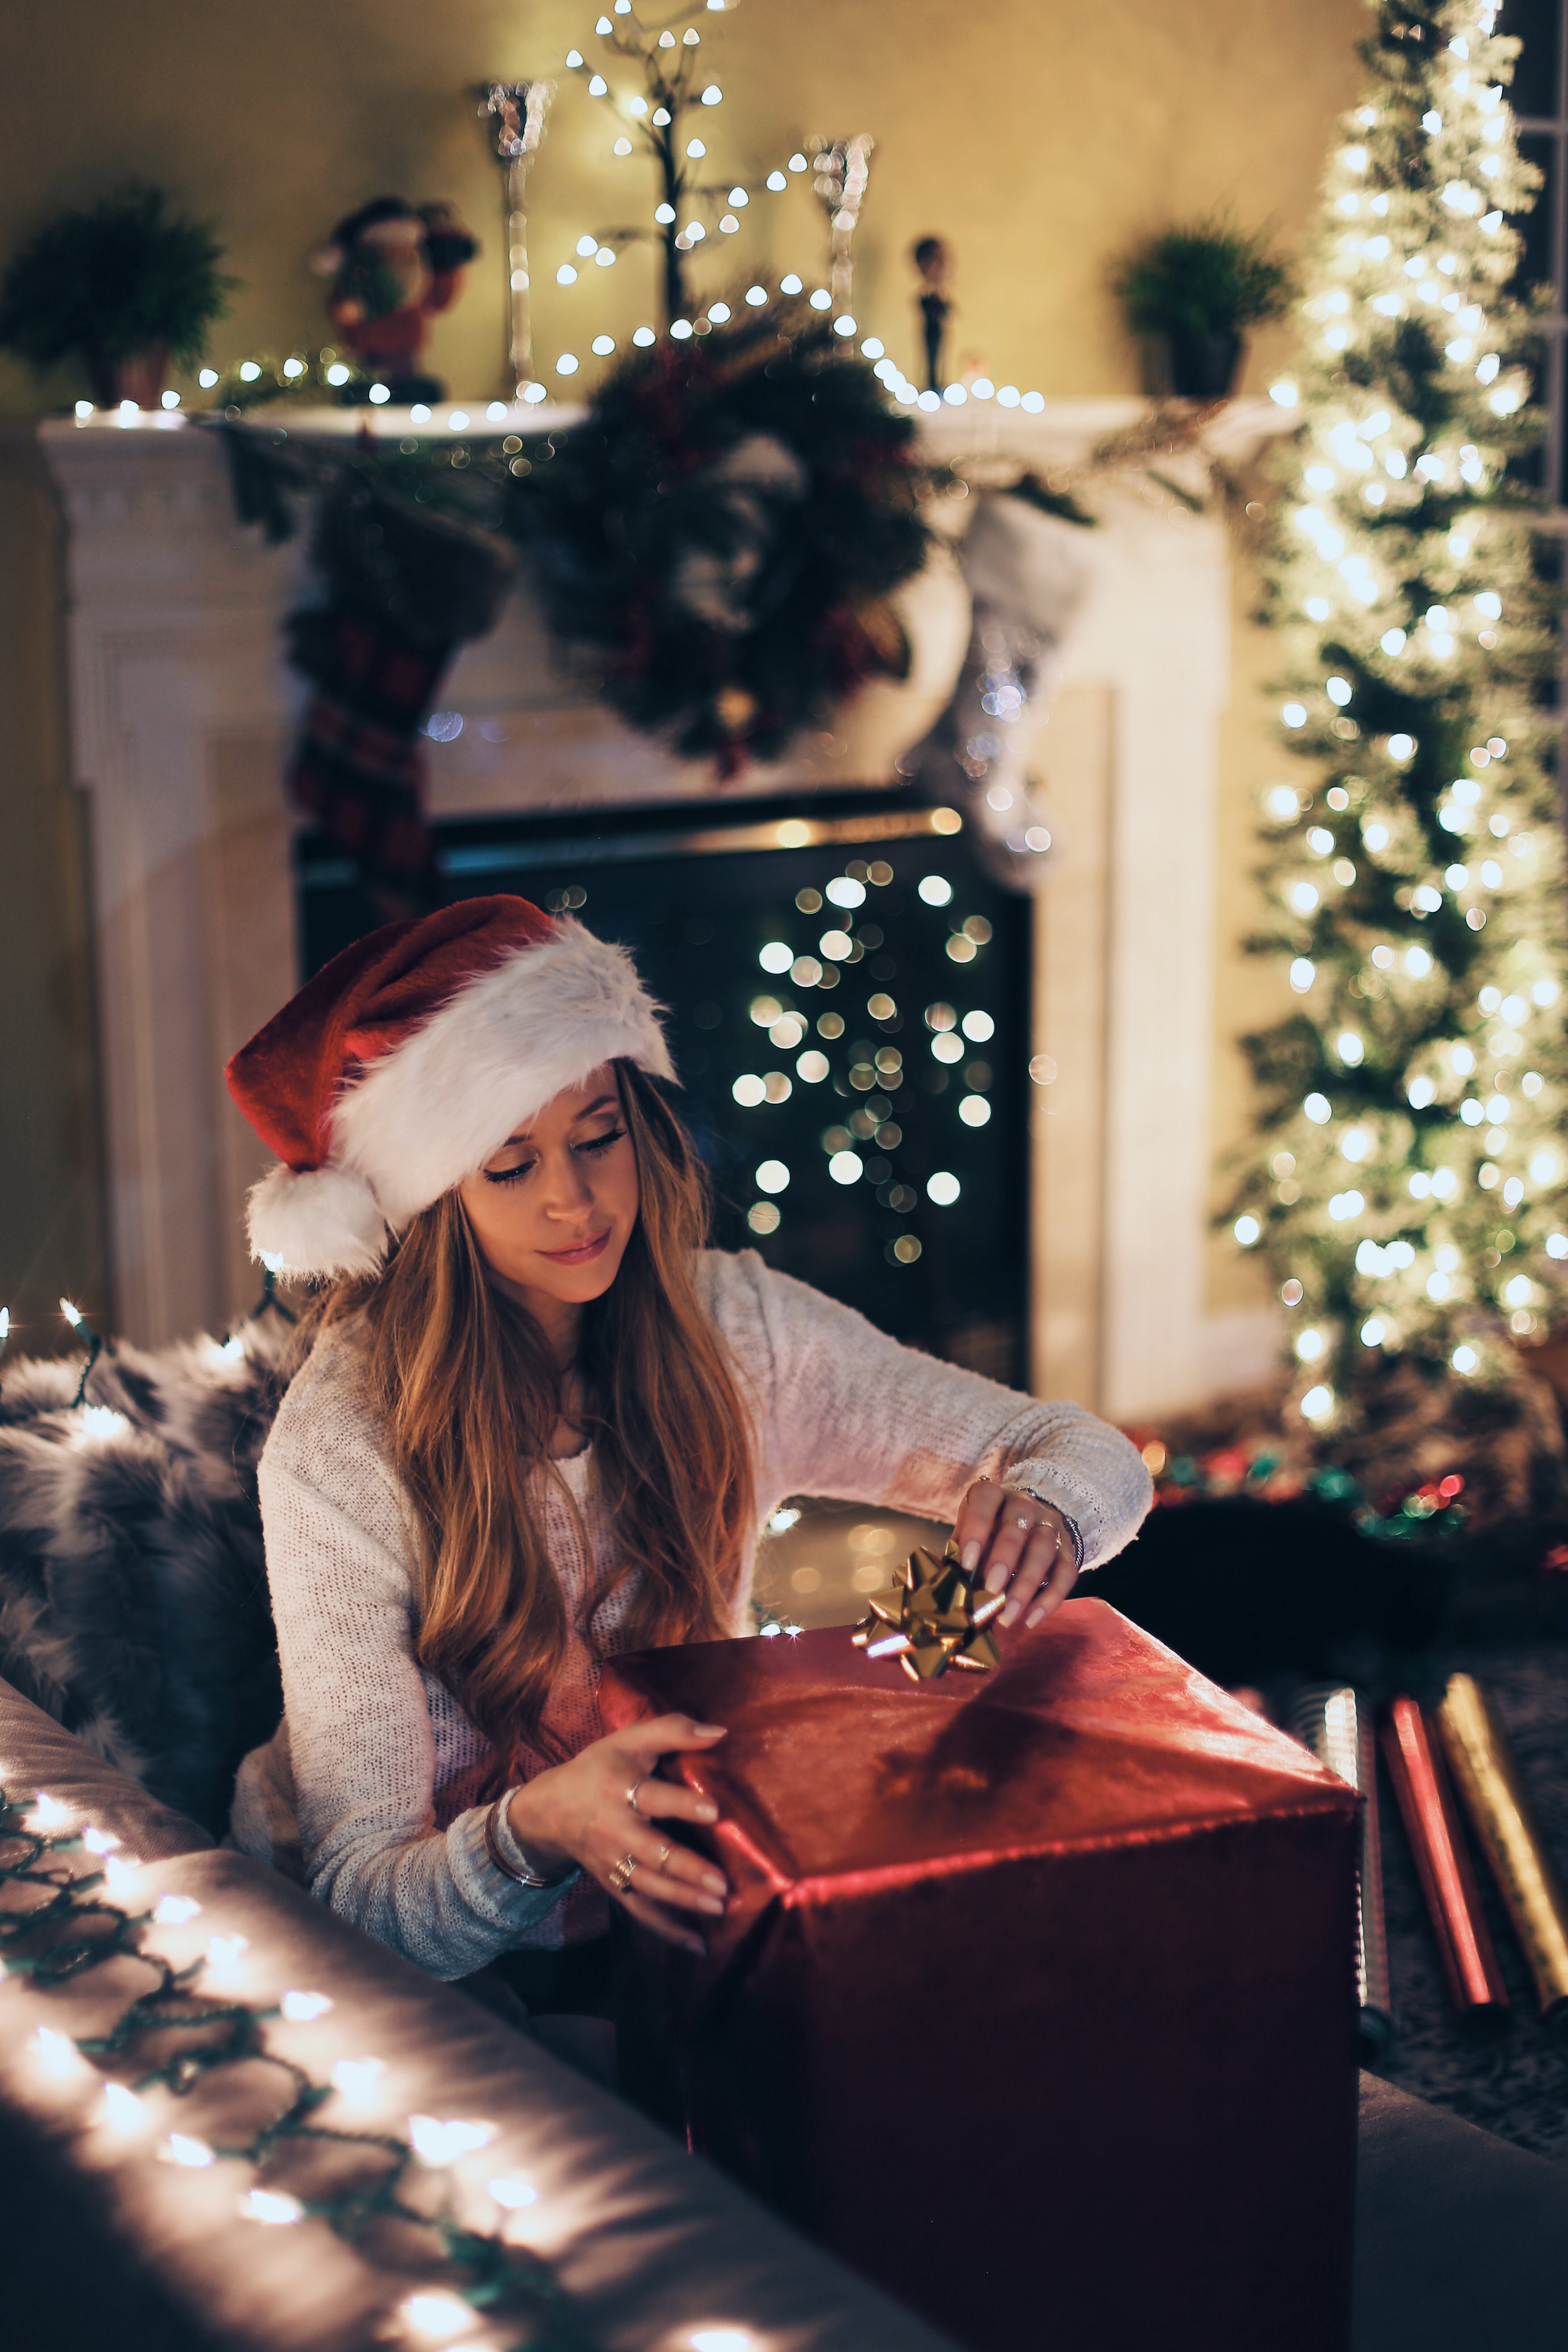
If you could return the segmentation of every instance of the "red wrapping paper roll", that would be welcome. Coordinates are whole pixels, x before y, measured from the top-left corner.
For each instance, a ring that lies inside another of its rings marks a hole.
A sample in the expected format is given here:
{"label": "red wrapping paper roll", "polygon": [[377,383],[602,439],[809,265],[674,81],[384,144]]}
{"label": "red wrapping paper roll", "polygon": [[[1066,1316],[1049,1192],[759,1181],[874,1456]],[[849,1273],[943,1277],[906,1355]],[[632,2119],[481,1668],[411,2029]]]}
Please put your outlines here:
{"label": "red wrapping paper roll", "polygon": [[1385,1760],[1423,1889],[1450,1997],[1463,2022],[1501,2024],[1510,2021],[1510,2003],[1494,1948],[1484,1916],[1439,1750],[1417,1702],[1402,1696],[1392,1703],[1383,1734]]}

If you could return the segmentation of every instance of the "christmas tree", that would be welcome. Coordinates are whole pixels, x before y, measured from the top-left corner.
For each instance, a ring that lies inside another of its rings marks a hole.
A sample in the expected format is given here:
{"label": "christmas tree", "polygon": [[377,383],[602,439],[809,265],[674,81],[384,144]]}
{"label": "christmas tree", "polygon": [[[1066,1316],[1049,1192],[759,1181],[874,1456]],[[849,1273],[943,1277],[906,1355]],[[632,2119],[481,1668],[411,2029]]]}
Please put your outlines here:
{"label": "christmas tree", "polygon": [[1267,1254],[1288,1312],[1297,1405],[1326,1454],[1342,1457],[1418,1391],[1429,1423],[1463,1431],[1525,1383],[1521,1344],[1544,1334],[1560,1310],[1568,1263],[1563,883],[1550,684],[1556,662],[1552,596],[1539,578],[1541,497],[1529,487],[1531,308],[1509,292],[1520,248],[1508,217],[1531,203],[1535,174],[1519,160],[1505,90],[1519,44],[1493,35],[1496,10],[1470,0],[1426,9],[1373,0],[1374,27],[1362,47],[1373,84],[1334,152],[1302,304],[1306,350],[1298,373],[1272,394],[1300,414],[1270,569],[1268,610],[1287,654],[1282,726],[1310,774],[1265,791],[1265,878],[1276,923],[1254,950],[1286,959],[1300,1009],[1247,1044],[1260,1093],[1258,1154],[1233,1206],[1237,1240]]}

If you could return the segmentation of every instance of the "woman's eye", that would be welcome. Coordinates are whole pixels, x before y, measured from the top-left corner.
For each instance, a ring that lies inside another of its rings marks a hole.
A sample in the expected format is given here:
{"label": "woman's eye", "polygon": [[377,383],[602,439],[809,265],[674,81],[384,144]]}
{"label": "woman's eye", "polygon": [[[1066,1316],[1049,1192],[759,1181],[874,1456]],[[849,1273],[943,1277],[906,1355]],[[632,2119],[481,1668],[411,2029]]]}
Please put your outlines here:
{"label": "woman's eye", "polygon": [[618,1127],[599,1138],[591,1140],[577,1148],[583,1152],[597,1154],[603,1152],[624,1137],[626,1131],[624,1127]]}
{"label": "woman's eye", "polygon": [[514,1182],[530,1172],[536,1163],[530,1161],[524,1161],[507,1169],[499,1171],[488,1169],[481,1171],[487,1181],[496,1184],[507,1184]]}

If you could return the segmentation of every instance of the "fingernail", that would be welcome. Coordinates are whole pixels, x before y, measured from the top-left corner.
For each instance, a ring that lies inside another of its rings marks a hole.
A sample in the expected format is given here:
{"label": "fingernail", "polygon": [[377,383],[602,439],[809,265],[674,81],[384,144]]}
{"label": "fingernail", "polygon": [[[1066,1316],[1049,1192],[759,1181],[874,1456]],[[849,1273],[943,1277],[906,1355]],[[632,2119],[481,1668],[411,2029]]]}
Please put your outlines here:
{"label": "fingernail", "polygon": [[706,1957],[706,1946],[700,1937],[684,1937],[679,1939],[683,1948],[695,1957]]}
{"label": "fingernail", "polygon": [[724,1736],[728,1727],[694,1722],[692,1728],[695,1735],[700,1737],[717,1738]]}
{"label": "fingernail", "polygon": [[998,1620],[999,1624],[1005,1627],[1010,1626],[1017,1618],[1020,1612],[1019,1603],[1010,1600],[1000,1613]]}
{"label": "fingernail", "polygon": [[728,1893],[727,1882],[721,1874],[715,1872],[708,1872],[703,1874],[700,1884],[709,1892],[721,1896]]}
{"label": "fingernail", "polygon": [[1037,1608],[1029,1612],[1026,1620],[1026,1628],[1033,1628],[1042,1622],[1046,1612],[1045,1608]]}
{"label": "fingernail", "polygon": [[988,1571],[985,1582],[985,1590],[994,1593],[1003,1590],[1007,1580],[1008,1571],[1005,1562],[999,1561],[994,1563]]}
{"label": "fingernail", "polygon": [[697,1808],[695,1818],[700,1822],[710,1823],[715,1822],[720,1818],[717,1807],[710,1803],[702,1803]]}
{"label": "fingernail", "polygon": [[966,1574],[972,1574],[980,1562],[982,1549],[979,1540],[972,1539],[963,1549],[960,1564]]}
{"label": "fingernail", "polygon": [[722,1916],[725,1907],[724,1903],[719,1899],[704,1895],[699,1898],[699,1907],[710,1916]]}

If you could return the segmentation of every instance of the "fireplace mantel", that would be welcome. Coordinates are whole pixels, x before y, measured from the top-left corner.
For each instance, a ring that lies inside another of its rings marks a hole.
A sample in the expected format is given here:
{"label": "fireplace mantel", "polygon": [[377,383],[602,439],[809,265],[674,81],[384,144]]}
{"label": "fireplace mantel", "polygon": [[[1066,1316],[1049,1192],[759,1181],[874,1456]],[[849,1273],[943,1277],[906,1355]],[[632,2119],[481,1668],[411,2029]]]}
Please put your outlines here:
{"label": "fireplace mantel", "polygon": [[[220,436],[177,417],[47,423],[40,436],[68,514],[74,774],[89,800],[115,1324],[143,1343],[222,1327],[255,1297],[241,1237],[241,1200],[266,1158],[226,1099],[221,1064],[296,984],[298,961],[282,763],[304,689],[281,660],[279,621],[307,583],[300,544],[271,548],[236,523]],[[1270,1344],[1266,1318],[1205,1318],[1218,719],[1227,697],[1231,623],[1227,547],[1220,522],[1110,485],[1086,544],[1094,582],[1065,654],[1059,694],[1036,754],[1066,850],[1038,904],[1035,1046],[1058,1071],[1035,1099],[1034,1373],[1037,1389],[1078,1396],[1121,1418],[1172,1409],[1261,1369]],[[603,806],[711,794],[709,772],[672,761],[559,675],[527,594],[512,596],[495,632],[463,651],[441,698],[463,728],[427,748],[431,809],[437,816],[592,802]],[[973,404],[921,420],[931,452],[963,467],[1005,457],[1055,471],[1139,417],[1141,402],[1056,402],[1037,416]],[[1232,456],[1284,421],[1266,404],[1233,404],[1208,427],[1207,447]],[[835,781],[819,753],[751,786]],[[343,431],[342,411],[290,415],[289,430]],[[517,431],[567,422],[566,411],[518,412]],[[376,429],[395,436],[407,419],[381,412]]]}

